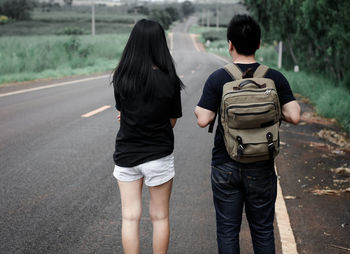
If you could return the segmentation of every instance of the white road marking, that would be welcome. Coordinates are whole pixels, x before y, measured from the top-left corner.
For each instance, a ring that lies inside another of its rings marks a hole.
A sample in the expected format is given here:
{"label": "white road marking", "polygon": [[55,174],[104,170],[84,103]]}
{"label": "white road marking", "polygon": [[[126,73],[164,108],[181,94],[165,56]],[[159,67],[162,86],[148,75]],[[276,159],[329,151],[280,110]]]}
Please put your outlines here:
{"label": "white road marking", "polygon": [[[277,198],[275,207],[275,211],[278,228],[279,230],[282,249],[282,253],[285,254],[298,254],[295,239],[290,223],[290,221],[288,213],[284,199],[281,187],[279,180],[278,179],[277,188]],[[277,170],[276,166],[275,164],[275,169],[277,173]]]}
{"label": "white road marking", "polygon": [[194,46],[197,52],[200,52],[200,49],[198,47],[196,42],[195,41],[195,34],[190,34],[190,36],[192,40]]}
{"label": "white road marking", "polygon": [[96,79],[101,79],[111,76],[109,75],[104,75],[100,76],[82,79],[70,81],[58,83],[50,85],[42,86],[34,88],[27,89],[1,94],[0,93],[0,97],[2,97],[19,94],[36,91],[50,88],[63,86],[68,85],[75,84],[87,81],[98,80]]}
{"label": "white road marking", "polygon": [[86,118],[90,117],[94,115],[104,111],[112,107],[110,106],[112,105],[106,105],[104,106],[103,106],[97,109],[82,115],[81,116],[81,117]]}

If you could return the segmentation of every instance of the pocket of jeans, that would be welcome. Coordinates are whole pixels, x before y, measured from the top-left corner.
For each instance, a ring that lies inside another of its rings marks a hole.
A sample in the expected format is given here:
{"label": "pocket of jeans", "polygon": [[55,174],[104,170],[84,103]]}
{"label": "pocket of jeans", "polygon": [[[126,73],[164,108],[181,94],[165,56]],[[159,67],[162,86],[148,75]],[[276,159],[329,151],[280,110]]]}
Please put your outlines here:
{"label": "pocket of jeans", "polygon": [[213,166],[212,168],[212,172],[211,177],[213,182],[220,184],[226,184],[230,182],[230,179],[232,175],[232,172],[221,169],[217,167]]}
{"label": "pocket of jeans", "polygon": [[246,176],[248,184],[248,191],[249,193],[259,195],[262,200],[260,201],[262,201],[266,198],[269,200],[274,199],[276,195],[276,187],[277,177],[274,171],[269,171],[264,174],[251,176],[250,174]]}

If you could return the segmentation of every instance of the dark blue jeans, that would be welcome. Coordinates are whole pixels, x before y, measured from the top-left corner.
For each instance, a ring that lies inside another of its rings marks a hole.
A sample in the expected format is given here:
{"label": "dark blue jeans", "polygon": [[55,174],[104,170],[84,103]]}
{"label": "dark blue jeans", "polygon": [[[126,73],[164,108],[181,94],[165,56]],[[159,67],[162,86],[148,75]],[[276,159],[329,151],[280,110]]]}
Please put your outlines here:
{"label": "dark blue jeans", "polygon": [[244,205],[249,225],[255,254],[275,254],[274,230],[273,226],[275,205],[277,190],[277,179],[275,174],[273,161],[266,162],[261,162],[245,164],[229,162],[221,165],[212,167],[212,175],[211,180],[215,207],[216,211],[217,237],[218,248],[220,254],[227,254],[240,253],[239,242],[239,234],[241,225],[243,208]]}

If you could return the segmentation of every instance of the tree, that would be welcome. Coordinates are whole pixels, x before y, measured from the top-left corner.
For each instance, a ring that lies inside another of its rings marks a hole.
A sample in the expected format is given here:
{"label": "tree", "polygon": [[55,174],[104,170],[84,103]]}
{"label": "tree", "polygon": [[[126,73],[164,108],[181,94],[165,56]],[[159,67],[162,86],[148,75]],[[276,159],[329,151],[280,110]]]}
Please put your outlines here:
{"label": "tree", "polygon": [[165,10],[170,16],[173,22],[174,21],[175,21],[179,19],[180,17],[180,15],[178,9],[177,9],[173,7],[168,7],[166,8],[165,9]]}
{"label": "tree", "polygon": [[166,10],[156,9],[152,9],[148,17],[151,21],[152,20],[159,22],[163,27],[166,31],[168,29],[172,22],[172,19],[168,12],[164,11]]}
{"label": "tree", "polygon": [[73,3],[73,0],[64,0],[64,2],[67,6],[71,7]]}
{"label": "tree", "polygon": [[296,62],[309,71],[316,72],[325,73],[333,77],[338,80],[342,80],[349,76],[350,60],[348,56],[350,52],[348,45],[350,44],[350,17],[347,12],[350,8],[350,1],[310,0],[244,0],[251,14],[258,20],[262,27],[264,36],[266,41],[283,40],[287,48],[283,62],[291,66]]}
{"label": "tree", "polygon": [[191,2],[192,1],[184,1],[181,6],[182,11],[184,16],[187,17],[193,13],[194,13],[195,9],[195,8]]}
{"label": "tree", "polygon": [[33,8],[32,2],[27,0],[6,0],[0,7],[1,14],[5,15],[13,19],[18,20],[27,20],[31,18],[31,12]]}

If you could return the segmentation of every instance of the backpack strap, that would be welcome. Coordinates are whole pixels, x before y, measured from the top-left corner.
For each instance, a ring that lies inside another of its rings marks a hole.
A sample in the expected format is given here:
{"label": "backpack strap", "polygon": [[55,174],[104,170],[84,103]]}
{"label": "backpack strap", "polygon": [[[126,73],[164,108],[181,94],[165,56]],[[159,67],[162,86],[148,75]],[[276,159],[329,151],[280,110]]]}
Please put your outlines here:
{"label": "backpack strap", "polygon": [[253,75],[253,77],[259,78],[263,78],[266,74],[269,68],[270,67],[268,67],[265,65],[260,64],[256,70],[255,71]]}
{"label": "backpack strap", "polygon": [[230,64],[232,63],[225,65],[224,68],[229,75],[235,80],[237,80],[242,79],[242,72],[238,66],[234,64]]}
{"label": "backpack strap", "polygon": [[217,112],[216,112],[213,120],[210,124],[208,130],[209,133],[213,133],[213,130],[216,118],[217,118]]}
{"label": "backpack strap", "polygon": [[[229,64],[228,64],[223,67],[226,72],[231,76],[233,80],[237,80],[242,79],[242,72],[237,65],[231,63]],[[218,110],[215,115],[214,119],[210,124],[208,130],[209,133],[212,133],[213,131],[214,126],[215,122],[218,112]]]}

